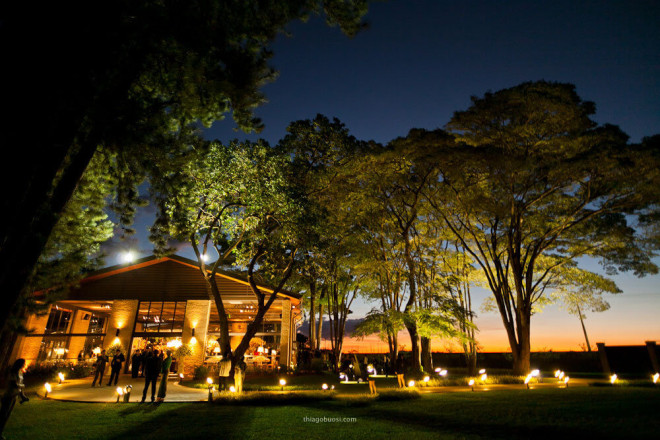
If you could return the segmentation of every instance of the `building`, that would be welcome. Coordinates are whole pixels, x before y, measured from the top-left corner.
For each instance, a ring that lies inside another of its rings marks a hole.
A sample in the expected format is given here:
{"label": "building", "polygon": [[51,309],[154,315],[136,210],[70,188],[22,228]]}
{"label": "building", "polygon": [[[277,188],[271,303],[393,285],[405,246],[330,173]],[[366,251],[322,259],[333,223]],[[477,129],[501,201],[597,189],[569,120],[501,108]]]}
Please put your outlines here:
{"label": "building", "polygon": [[[151,255],[131,263],[105,268],[89,275],[70,291],[65,299],[56,302],[44,316],[28,316],[27,328],[33,330],[30,334],[19,337],[14,348],[12,358],[25,358],[28,364],[46,362],[90,360],[97,351],[119,345],[129,359],[132,353],[149,345],[174,351],[183,344],[188,344],[193,354],[174,364],[173,371],[190,375],[196,366],[206,365],[212,368],[219,360],[219,321],[217,309],[208,292],[207,287],[196,262],[177,256],[158,258]],[[275,369],[279,366],[290,367],[295,363],[294,343],[297,323],[300,319],[300,295],[283,290],[268,311],[261,326],[251,343],[253,350],[246,357],[249,368]],[[249,323],[256,314],[257,302],[247,281],[238,275],[224,272],[216,274],[217,282],[230,323],[231,347],[235,348],[241,340]],[[265,292],[273,292],[266,286],[258,286]],[[125,372],[130,368],[130,362],[126,362]]]}

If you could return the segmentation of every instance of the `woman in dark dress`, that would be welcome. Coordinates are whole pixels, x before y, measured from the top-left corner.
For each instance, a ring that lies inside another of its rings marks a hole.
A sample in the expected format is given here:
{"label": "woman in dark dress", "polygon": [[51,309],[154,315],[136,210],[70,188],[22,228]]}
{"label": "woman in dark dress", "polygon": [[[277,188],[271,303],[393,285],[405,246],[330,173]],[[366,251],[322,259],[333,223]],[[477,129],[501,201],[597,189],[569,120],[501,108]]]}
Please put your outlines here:
{"label": "woman in dark dress", "polygon": [[166,395],[167,389],[167,383],[169,372],[172,362],[172,358],[171,351],[167,349],[167,357],[163,360],[161,370],[162,375],[159,387],[157,397],[158,395],[157,402],[163,402]]}
{"label": "woman in dark dress", "polygon": [[29,400],[24,394],[23,373],[25,365],[25,359],[20,358],[15,361],[10,370],[10,376],[7,389],[1,400],[0,417],[0,437],[15,405],[16,398],[20,396],[21,400],[21,404]]}

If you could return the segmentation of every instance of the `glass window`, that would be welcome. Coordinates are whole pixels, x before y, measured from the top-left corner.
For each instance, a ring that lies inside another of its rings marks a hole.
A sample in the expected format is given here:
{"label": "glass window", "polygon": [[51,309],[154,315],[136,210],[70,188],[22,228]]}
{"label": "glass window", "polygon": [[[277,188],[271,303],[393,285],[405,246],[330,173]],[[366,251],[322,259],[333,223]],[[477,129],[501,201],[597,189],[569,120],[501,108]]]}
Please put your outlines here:
{"label": "glass window", "polygon": [[181,300],[180,302],[140,302],[139,304],[135,330],[136,333],[153,332],[180,332],[183,330],[186,302]]}
{"label": "glass window", "polygon": [[49,316],[44,333],[47,334],[66,333],[69,327],[71,320],[72,311],[63,309],[56,305],[51,308]]}
{"label": "glass window", "polygon": [[90,321],[88,329],[88,333],[104,333],[105,329],[106,317],[96,315],[92,314],[90,318]]}

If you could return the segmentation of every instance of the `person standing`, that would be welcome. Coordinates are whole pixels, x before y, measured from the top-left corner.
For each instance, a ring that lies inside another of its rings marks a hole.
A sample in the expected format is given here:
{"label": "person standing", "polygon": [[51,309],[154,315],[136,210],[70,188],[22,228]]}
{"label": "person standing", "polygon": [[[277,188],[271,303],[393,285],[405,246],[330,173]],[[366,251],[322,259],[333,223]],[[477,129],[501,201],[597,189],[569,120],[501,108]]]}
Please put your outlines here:
{"label": "person standing", "polygon": [[160,362],[158,350],[154,350],[147,353],[144,364],[145,387],[144,388],[141,403],[145,402],[146,397],[149,386],[151,386],[151,401],[154,402],[155,398],[156,383],[159,375],[161,365]]}
{"label": "person standing", "polygon": [[117,385],[118,379],[122,365],[125,360],[123,353],[118,349],[117,349],[113,357],[110,365],[111,367],[111,375],[109,381],[107,385],[108,386],[112,385],[113,379],[114,377],[114,385]]}
{"label": "person standing", "polygon": [[398,383],[398,387],[401,388],[405,388],[405,380],[404,378],[405,364],[402,353],[399,353],[398,356],[396,363],[396,372]]}
{"label": "person standing", "polygon": [[1,400],[0,417],[0,437],[15,405],[16,398],[20,396],[21,400],[21,404],[30,400],[24,393],[23,374],[25,367],[25,359],[20,358],[14,362],[10,370],[10,374],[8,386]]}
{"label": "person standing", "polygon": [[138,378],[141,362],[141,350],[137,349],[135,352],[131,357],[131,370],[132,378]]}
{"label": "person standing", "polygon": [[247,365],[246,364],[243,355],[235,366],[234,375],[235,389],[238,394],[242,393],[244,379],[245,377],[245,373]]}
{"label": "person standing", "polygon": [[102,386],[103,377],[107,361],[108,363],[108,358],[105,353],[105,350],[102,350],[100,354],[97,357],[95,364],[96,367],[94,379],[91,386],[94,387],[98,379],[99,386]]}
{"label": "person standing", "polygon": [[167,357],[163,360],[162,365],[160,370],[162,375],[157,395],[158,397],[157,402],[163,402],[166,395],[167,389],[167,383],[169,372],[172,362],[172,358],[171,351],[167,349]]}

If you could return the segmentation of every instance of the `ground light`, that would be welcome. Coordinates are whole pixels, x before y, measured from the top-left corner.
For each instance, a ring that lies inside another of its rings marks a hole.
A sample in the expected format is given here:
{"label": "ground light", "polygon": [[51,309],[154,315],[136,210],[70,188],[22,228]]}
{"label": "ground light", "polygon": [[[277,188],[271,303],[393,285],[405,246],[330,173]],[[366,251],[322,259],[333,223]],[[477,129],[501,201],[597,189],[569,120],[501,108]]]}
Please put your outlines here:
{"label": "ground light", "polygon": [[211,402],[213,401],[213,379],[209,377],[207,378],[208,390],[208,401]]}
{"label": "ground light", "polygon": [[613,386],[615,384],[618,378],[617,374],[612,374],[610,377],[610,382]]}
{"label": "ground light", "polygon": [[126,403],[128,403],[130,401],[130,397],[132,389],[132,385],[128,385],[124,387],[124,397],[123,401]]}
{"label": "ground light", "polygon": [[429,376],[425,376],[423,379],[423,382],[427,384],[428,384],[429,380],[430,382],[430,378]]}
{"label": "ground light", "polygon": [[566,388],[568,388],[568,385],[570,378],[569,376],[565,376],[564,379],[564,383]]}
{"label": "ground light", "polygon": [[52,387],[51,386],[47,381],[44,385],[45,392],[44,397],[45,398],[47,399],[48,397],[48,393],[49,393],[52,391]]}
{"label": "ground light", "polygon": [[285,384],[286,386],[286,381],[285,379],[281,379],[280,378],[279,383],[281,387],[281,391],[283,391]]}
{"label": "ground light", "polygon": [[529,383],[532,377],[532,375],[530,374],[528,375],[527,375],[524,381],[524,385],[525,384],[527,389],[530,389]]}
{"label": "ground light", "polygon": [[235,393],[236,391],[236,390],[235,386],[230,386],[229,390],[231,393]]}
{"label": "ground light", "polygon": [[470,379],[468,384],[471,388],[471,391],[475,392],[474,391],[474,383],[475,383],[474,379]]}
{"label": "ground light", "polygon": [[660,374],[659,373],[655,373],[652,377],[652,380],[654,384],[658,384],[657,383],[660,377]]}
{"label": "ground light", "polygon": [[65,378],[63,373],[61,372],[59,372],[58,375],[59,380],[59,384],[62,384]]}
{"label": "ground light", "polygon": [[486,373],[486,369],[480,369],[479,372],[480,376],[482,374],[484,374]]}
{"label": "ground light", "polygon": [[448,373],[449,372],[445,369],[442,369],[439,374],[441,375],[439,376],[446,377]]}
{"label": "ground light", "polygon": [[483,373],[482,375],[481,373],[480,380],[483,382],[485,382],[487,378],[487,374],[485,373]]}
{"label": "ground light", "polygon": [[415,382],[414,380],[410,380],[408,383],[408,386],[412,388],[413,387],[415,387]]}
{"label": "ground light", "polygon": [[116,389],[117,395],[117,399],[116,403],[119,403],[120,399],[123,395],[124,394],[124,390],[120,387],[117,387]]}
{"label": "ground light", "polygon": [[182,383],[184,378],[184,374],[182,373],[180,373],[179,376],[179,384],[181,384]]}
{"label": "ground light", "polygon": [[322,388],[324,391],[328,389],[328,385],[325,383],[323,383],[322,386]]}

